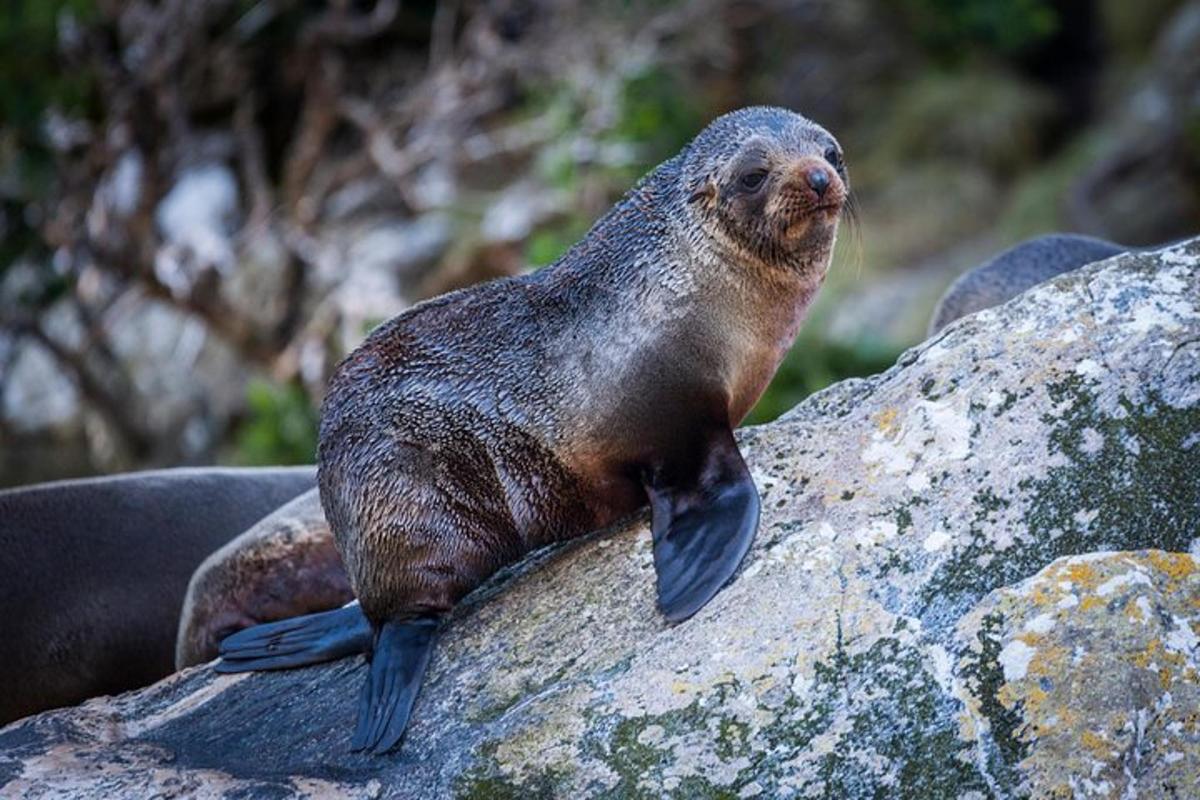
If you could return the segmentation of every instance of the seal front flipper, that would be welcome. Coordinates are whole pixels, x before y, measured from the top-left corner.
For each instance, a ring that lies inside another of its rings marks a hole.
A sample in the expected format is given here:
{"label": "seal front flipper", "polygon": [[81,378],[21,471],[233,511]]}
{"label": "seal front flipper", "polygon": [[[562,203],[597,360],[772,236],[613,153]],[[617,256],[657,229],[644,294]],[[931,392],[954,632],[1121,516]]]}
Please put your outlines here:
{"label": "seal front flipper", "polygon": [[679,622],[695,614],[730,580],[751,545],[758,525],[760,502],[756,487],[738,450],[731,431],[725,430],[711,440],[692,477],[682,481],[662,474],[651,477],[647,486],[652,508],[653,549],[660,609],[670,622]]}
{"label": "seal front flipper", "polygon": [[220,646],[221,661],[214,668],[221,673],[290,668],[328,661],[368,650],[372,634],[370,625],[357,602],[339,609],[258,625],[238,632],[224,639]]}
{"label": "seal front flipper", "polygon": [[375,754],[385,753],[398,743],[404,732],[434,645],[438,622],[432,618],[404,622],[388,622],[383,625],[376,636],[367,680],[360,697],[358,722],[352,741],[352,749],[357,751],[367,750]]}

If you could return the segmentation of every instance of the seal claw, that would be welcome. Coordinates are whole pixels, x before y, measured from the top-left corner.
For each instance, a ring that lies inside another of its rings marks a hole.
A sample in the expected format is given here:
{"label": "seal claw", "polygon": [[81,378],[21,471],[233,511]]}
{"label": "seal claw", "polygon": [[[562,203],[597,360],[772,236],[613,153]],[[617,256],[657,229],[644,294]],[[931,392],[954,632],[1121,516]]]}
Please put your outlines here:
{"label": "seal claw", "polygon": [[335,610],[297,617],[247,628],[226,638],[220,645],[221,660],[214,668],[219,673],[291,668],[328,661],[366,651],[371,640],[371,627],[358,604],[353,604]]}

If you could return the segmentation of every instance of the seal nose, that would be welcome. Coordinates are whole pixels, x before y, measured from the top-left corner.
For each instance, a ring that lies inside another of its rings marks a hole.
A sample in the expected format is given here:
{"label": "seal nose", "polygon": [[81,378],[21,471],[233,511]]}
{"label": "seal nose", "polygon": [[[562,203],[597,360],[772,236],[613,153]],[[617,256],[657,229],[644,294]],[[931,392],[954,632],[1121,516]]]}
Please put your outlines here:
{"label": "seal nose", "polygon": [[805,177],[808,184],[816,194],[818,198],[822,198],[830,183],[830,179],[827,171],[821,167],[814,166],[807,171]]}

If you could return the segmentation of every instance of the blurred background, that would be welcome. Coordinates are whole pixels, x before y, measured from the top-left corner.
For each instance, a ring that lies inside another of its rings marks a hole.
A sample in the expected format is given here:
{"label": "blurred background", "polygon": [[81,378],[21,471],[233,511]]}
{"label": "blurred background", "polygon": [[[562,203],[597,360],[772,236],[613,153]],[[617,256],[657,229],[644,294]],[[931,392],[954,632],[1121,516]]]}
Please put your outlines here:
{"label": "blurred background", "polygon": [[1133,245],[1161,242],[1200,231],[1200,2],[1158,0],[706,0],[675,2],[328,0],[8,0],[0,14],[0,486],[152,466],[211,463],[309,463],[314,459],[316,410],[331,367],[377,323],[436,293],[549,264],[647,169],[675,152],[713,116],[743,104],[772,103],[798,110],[829,128],[843,143],[860,212],[859,225],[844,229],[830,280],[793,351],[750,421],[766,421],[833,380],[880,371],[922,337],[933,302],[953,277],[1011,243],[1052,229],[1085,232]]}

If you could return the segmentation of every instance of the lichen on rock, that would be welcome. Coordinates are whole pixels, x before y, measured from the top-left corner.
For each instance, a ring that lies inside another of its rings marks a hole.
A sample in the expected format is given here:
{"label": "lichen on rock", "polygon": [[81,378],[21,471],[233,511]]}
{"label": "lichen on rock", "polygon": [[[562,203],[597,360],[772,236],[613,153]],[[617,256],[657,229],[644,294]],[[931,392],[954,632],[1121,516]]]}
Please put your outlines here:
{"label": "lichen on rock", "polygon": [[1189,554],[1150,551],[1093,553],[1059,559],[1027,581],[994,592],[959,623],[960,673],[995,675],[995,683],[971,682],[965,698],[966,711],[981,739],[981,748],[1000,758],[1039,796],[1086,797],[1186,797],[1194,794],[1200,774],[1200,646],[1200,564]]}
{"label": "lichen on rock", "polygon": [[644,518],[533,557],[467,598],[440,641],[402,748],[382,759],[347,752],[362,659],[288,672],[229,678],[201,667],[134,694],[30,718],[0,732],[0,785],[5,793],[95,796],[176,785],[207,790],[301,794],[305,785],[345,796],[570,797],[837,797],[990,798],[1036,796],[1190,796],[1200,781],[1195,689],[1197,585],[1188,551],[1200,530],[1200,239],[1157,253],[1121,256],[1042,285],[1004,306],[958,321],[874,378],[842,382],[811,398],[773,424],[741,431],[739,437],[762,498],[761,530],[739,577],[689,622],[669,627],[655,611],[650,541]]}

